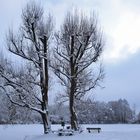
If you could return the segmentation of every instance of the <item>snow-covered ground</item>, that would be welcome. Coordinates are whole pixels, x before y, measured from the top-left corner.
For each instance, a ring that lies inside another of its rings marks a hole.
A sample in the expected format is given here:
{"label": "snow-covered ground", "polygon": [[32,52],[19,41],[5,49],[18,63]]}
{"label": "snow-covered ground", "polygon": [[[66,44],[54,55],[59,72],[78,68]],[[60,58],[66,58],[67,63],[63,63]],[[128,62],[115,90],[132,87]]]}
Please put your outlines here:
{"label": "snow-covered ground", "polygon": [[[67,140],[65,139],[70,140],[140,140],[140,125],[119,124],[115,124],[113,125],[84,125],[82,126],[85,130],[84,132],[80,134],[76,134],[72,136],[57,136],[57,134],[50,134],[44,135],[43,133],[43,129],[42,125],[0,125],[0,140]],[[93,132],[95,133],[88,133],[85,128],[90,126],[91,127],[99,127],[102,129],[101,133]],[[54,125],[53,124],[52,129],[55,130],[62,127],[59,125]]]}

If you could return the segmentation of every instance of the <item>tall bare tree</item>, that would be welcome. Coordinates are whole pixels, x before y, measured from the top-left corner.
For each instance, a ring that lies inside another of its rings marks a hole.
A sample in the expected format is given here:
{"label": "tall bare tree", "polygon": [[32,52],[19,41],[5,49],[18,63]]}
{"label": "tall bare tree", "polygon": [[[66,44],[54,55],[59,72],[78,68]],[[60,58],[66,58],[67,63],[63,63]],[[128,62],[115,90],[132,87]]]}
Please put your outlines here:
{"label": "tall bare tree", "polygon": [[78,126],[76,113],[75,110],[75,103],[76,99],[80,99],[85,96],[87,92],[93,89],[97,86],[99,86],[100,81],[104,78],[104,74],[103,70],[101,66],[95,68],[103,49],[103,44],[102,35],[100,31],[97,26],[97,21],[96,17],[92,14],[89,18],[83,14],[79,14],[75,9],[74,12],[68,12],[65,18],[63,25],[61,26],[61,30],[55,35],[56,39],[56,47],[54,53],[55,61],[52,65],[52,69],[53,68],[55,73],[60,80],[62,85],[64,86],[66,90],[66,94],[62,94],[60,95],[63,99],[66,98],[69,100],[69,108],[71,116],[70,115],[71,125],[72,129],[73,129],[77,130]]}
{"label": "tall bare tree", "polygon": [[43,8],[35,3],[31,2],[33,3],[26,4],[28,5],[23,9],[22,14],[22,24],[18,32],[14,34],[14,32],[10,30],[7,36],[7,42],[8,50],[13,54],[14,54],[24,60],[25,65],[24,65],[23,69],[17,70],[15,71],[11,65],[7,67],[1,64],[0,67],[1,67],[0,72],[1,77],[5,80],[5,82],[4,86],[6,86],[10,88],[6,88],[9,98],[11,101],[13,103],[20,106],[29,108],[32,110],[39,112],[42,117],[43,122],[44,126],[44,133],[47,133],[50,129],[49,117],[48,108],[48,88],[49,84],[48,65],[49,60],[48,59],[48,48],[51,37],[53,26],[52,16],[48,15],[46,18],[44,15]]}

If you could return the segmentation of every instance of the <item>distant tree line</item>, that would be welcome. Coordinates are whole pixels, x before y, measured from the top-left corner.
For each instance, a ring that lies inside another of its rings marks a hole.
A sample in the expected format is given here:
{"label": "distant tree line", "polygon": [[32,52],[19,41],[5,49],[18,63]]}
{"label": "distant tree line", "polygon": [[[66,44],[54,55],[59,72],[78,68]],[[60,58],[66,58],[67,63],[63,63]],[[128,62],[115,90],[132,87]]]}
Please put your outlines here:
{"label": "distant tree line", "polygon": [[[131,108],[127,100],[123,99],[120,99],[116,101],[102,102],[97,101],[93,101],[88,99],[88,100],[78,102],[76,107],[77,109],[77,115],[79,122],[77,123],[82,124],[103,124],[122,123],[140,123],[140,113],[136,114],[135,110]],[[0,112],[0,124],[25,124],[42,123],[42,120],[39,114],[36,114],[36,112],[17,106],[13,105],[9,100],[5,94],[1,93],[0,96],[0,107],[1,105]],[[68,105],[58,103],[50,106],[50,120],[52,124],[60,124],[62,117],[65,121],[65,123],[70,123],[70,114]]]}
{"label": "distant tree line", "polygon": [[135,110],[132,109],[129,104],[127,100],[123,99],[120,99],[116,101],[102,102],[96,101],[94,102],[90,100],[85,101],[80,104],[79,102],[78,105],[78,111],[79,123],[95,123],[99,124],[106,123],[131,123],[135,122],[137,117],[136,118]]}

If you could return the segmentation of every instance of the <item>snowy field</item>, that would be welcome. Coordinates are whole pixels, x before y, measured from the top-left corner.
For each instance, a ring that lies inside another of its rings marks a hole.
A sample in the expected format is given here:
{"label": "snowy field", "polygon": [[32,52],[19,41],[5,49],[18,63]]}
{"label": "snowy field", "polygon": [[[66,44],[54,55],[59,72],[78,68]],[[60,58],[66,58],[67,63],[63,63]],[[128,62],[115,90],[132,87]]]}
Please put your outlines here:
{"label": "snowy field", "polygon": [[[42,125],[0,125],[0,140],[67,140],[65,139],[70,140],[140,140],[140,125],[129,125],[118,124],[114,125],[85,125],[81,126],[86,130],[80,134],[76,134],[72,136],[57,136],[57,134],[53,134],[45,135],[43,134],[43,130]],[[96,132],[92,133],[88,133],[85,128],[90,126],[91,127],[101,127],[102,131],[99,133]],[[54,130],[58,130],[56,129],[61,128],[60,125],[53,125],[52,128]]]}

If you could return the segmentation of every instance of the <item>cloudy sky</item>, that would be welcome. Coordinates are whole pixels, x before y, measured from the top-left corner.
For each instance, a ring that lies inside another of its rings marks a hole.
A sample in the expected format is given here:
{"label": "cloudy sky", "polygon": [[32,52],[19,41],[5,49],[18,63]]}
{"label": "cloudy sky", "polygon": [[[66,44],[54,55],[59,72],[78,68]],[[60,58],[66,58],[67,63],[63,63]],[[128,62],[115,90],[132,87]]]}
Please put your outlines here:
{"label": "cloudy sky", "polygon": [[[103,59],[105,67],[106,76],[103,85],[106,88],[102,89],[98,89],[95,91],[95,98],[98,100],[105,101],[112,100],[116,100],[120,98],[126,98],[131,104],[136,106],[136,109],[140,110],[140,81],[140,61],[139,63],[140,57],[140,7],[139,9],[140,1],[138,0],[35,0],[41,3],[44,7],[46,12],[50,11],[54,15],[57,25],[56,27],[57,29],[62,22],[67,10],[69,10],[74,7],[78,8],[83,11],[87,14],[94,10],[98,18],[99,23],[103,31],[106,44],[104,50]],[[20,24],[21,20],[20,21],[21,10],[24,6],[28,0],[0,0],[0,44],[1,50],[4,49],[4,40],[5,34],[9,27],[13,26],[15,28]]]}

